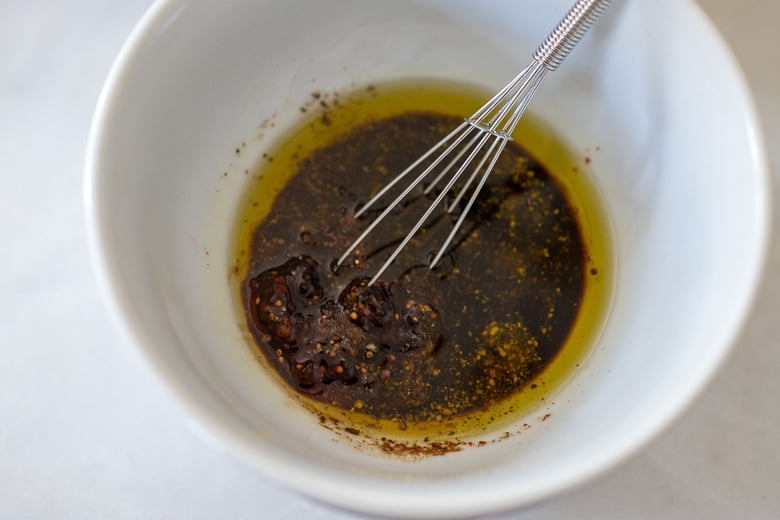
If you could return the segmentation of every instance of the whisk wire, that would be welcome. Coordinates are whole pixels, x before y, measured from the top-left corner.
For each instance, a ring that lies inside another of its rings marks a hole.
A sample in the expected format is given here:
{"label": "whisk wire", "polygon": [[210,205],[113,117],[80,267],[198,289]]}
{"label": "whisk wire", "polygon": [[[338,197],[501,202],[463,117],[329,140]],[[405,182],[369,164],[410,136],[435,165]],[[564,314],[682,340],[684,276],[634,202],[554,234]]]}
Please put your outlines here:
{"label": "whisk wire", "polygon": [[[375,195],[355,213],[355,218],[359,218],[363,214],[379,200],[398,183],[451,139],[468,125],[465,121],[447,135],[398,175],[381,190]],[[465,137],[465,135],[449,147],[421,174],[417,178],[409,190],[405,191],[404,196],[442,161],[452,149],[454,149]],[[348,254],[347,252],[338,263],[341,264]],[[404,198],[400,196],[395,199],[399,202]],[[391,204],[388,214],[392,210],[395,204]],[[377,219],[381,220],[384,214]]]}
{"label": "whisk wire", "polygon": [[[442,190],[436,197],[410,231],[392,253],[370,281],[368,285],[372,285],[393,262],[398,255],[419,230],[428,220],[430,216],[443,200],[449,191],[478,153],[481,147],[490,135],[486,133],[482,140],[482,144],[473,150]],[[394,207],[400,200],[397,199],[392,205]],[[429,171],[423,173],[427,175]],[[414,184],[409,188],[414,188]]]}
{"label": "whisk wire", "polygon": [[[486,158],[491,155],[491,161],[485,170],[470,198],[444,242],[429,265],[430,270],[435,267],[447,251],[451,243],[464,222],[466,217],[474,204],[486,181],[496,164],[507,143],[512,138],[506,139],[497,136],[486,153],[482,162],[474,171],[464,187],[460,191],[456,198],[447,211],[452,213],[481,168]],[[516,108],[508,125],[510,136],[530,102],[530,95]],[[538,79],[532,88],[531,96],[538,87],[547,69],[542,69]],[[499,148],[493,152],[497,144]]]}
{"label": "whisk wire", "polygon": [[[341,266],[348,257],[357,247],[384,219],[447,155],[465,138],[467,134],[463,134],[440,155],[399,195],[386,207],[349,247],[336,263],[336,267]],[[444,138],[428,152],[421,157],[400,174],[356,212],[355,219],[362,214],[394,186],[398,182],[412,171],[423,161],[465,127],[468,125],[464,122]],[[401,243],[406,244],[408,239]],[[384,271],[385,267],[379,274]]]}
{"label": "whisk wire", "polygon": [[[546,69],[539,64],[535,64],[525,70],[532,69],[529,76],[502,109],[487,126],[484,130],[478,121],[473,121],[473,117],[468,119],[470,123],[504,141],[512,140],[512,134],[529,103],[532,96],[546,73]],[[469,178],[451,204],[447,209],[448,214],[453,212],[481,169],[481,162]],[[511,107],[517,105],[511,116],[500,130],[496,130],[498,123],[505,118]],[[521,97],[524,92],[529,92],[529,95]],[[486,171],[491,172],[495,163]],[[501,145],[502,152],[505,145]],[[487,152],[488,156],[492,148]]]}
{"label": "whisk wire", "polygon": [[[439,182],[462,158],[474,145],[480,139],[480,133],[476,133],[468,144],[465,145],[447,165],[441,171],[424,189],[423,194],[427,195],[436,188]],[[476,129],[472,127],[465,130],[467,132],[471,132]]]}
{"label": "whisk wire", "polygon": [[605,11],[611,0],[577,0],[571,8],[532,55],[532,62],[473,114],[393,179],[356,212],[355,217],[360,217],[395,186],[426,161],[432,158],[431,162],[367,227],[336,262],[336,267],[341,266],[348,257],[367,237],[411,192],[448,157],[454,155],[422,191],[428,196],[451,171],[455,170],[445,186],[370,281],[369,285],[375,283],[427,221],[471,164],[477,162],[469,177],[459,188],[457,195],[444,209],[448,214],[455,211],[481,172],[481,177],[447,237],[428,266],[433,269],[446,252],[478,197],[526,109],[547,72],[556,70],[600,15]]}
{"label": "whisk wire", "polygon": [[466,217],[476,200],[505,146],[508,141],[504,139],[495,139],[485,158],[491,153],[498,144],[498,148],[493,155],[490,163],[484,172],[476,188],[469,199],[466,206],[460,214],[456,223],[453,227],[442,245],[429,265],[429,269],[433,269],[439,262],[448,249],[451,243],[464,222]]}

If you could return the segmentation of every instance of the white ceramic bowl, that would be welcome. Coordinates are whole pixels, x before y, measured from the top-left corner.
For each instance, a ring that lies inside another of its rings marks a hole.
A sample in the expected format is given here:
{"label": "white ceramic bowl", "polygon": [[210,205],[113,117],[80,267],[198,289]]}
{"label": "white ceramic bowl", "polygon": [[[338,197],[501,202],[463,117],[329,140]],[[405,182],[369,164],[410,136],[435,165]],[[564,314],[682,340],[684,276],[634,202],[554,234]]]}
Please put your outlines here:
{"label": "white ceramic bowl", "polygon": [[[569,5],[569,0],[485,1],[420,0],[378,1],[232,0],[224,2],[171,0],[156,2],[132,34],[111,71],[95,115],[86,166],[87,219],[96,271],[122,336],[135,347],[183,405],[197,427],[227,451],[264,474],[313,497],[346,508],[389,516],[454,517],[520,507],[549,497],[604,472],[633,453],[672,421],[699,393],[725,358],[746,315],[763,266],[768,234],[768,174],[754,109],[741,73],[720,37],[691,1],[615,2],[610,12],[557,73],[548,76],[531,108],[578,151],[592,151],[594,176],[614,225],[617,264],[615,304],[600,342],[588,362],[555,397],[550,419],[521,435],[496,444],[411,463],[368,454],[334,438],[260,370],[245,345],[232,304],[227,278],[230,261],[229,238],[237,200],[247,180],[243,174],[273,137],[296,119],[298,105],[315,88],[325,91],[405,76],[451,78],[498,88],[527,63],[530,53]],[[276,127],[259,127],[273,115]]]}

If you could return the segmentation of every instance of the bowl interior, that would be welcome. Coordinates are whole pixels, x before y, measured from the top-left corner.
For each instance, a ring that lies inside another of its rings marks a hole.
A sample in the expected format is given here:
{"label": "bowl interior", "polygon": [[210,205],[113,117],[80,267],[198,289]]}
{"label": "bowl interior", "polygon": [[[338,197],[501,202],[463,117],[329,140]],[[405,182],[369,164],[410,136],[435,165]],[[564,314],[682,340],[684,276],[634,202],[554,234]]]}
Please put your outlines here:
{"label": "bowl interior", "polygon": [[753,109],[741,75],[717,34],[691,2],[617,3],[557,73],[548,75],[531,108],[576,150],[591,157],[593,174],[613,225],[617,262],[615,301],[604,332],[589,361],[549,404],[550,419],[505,442],[412,463],[363,453],[318,426],[317,419],[300,408],[253,359],[237,322],[228,281],[231,229],[248,168],[299,115],[298,106],[314,90],[330,91],[400,77],[448,78],[498,89],[528,62],[532,50],[568,7],[568,1],[478,2],[433,0],[308,2],[303,0],[157,3],[134,32],[112,72],[98,108],[88,160],[88,217],[98,270],[121,328],[185,405],[198,428],[230,452],[269,475],[321,500],[372,513],[412,516],[455,516],[523,505],[552,495],[613,465],[647,441],[688,404],[724,358],[748,308],[763,259],[767,229],[766,172]]}

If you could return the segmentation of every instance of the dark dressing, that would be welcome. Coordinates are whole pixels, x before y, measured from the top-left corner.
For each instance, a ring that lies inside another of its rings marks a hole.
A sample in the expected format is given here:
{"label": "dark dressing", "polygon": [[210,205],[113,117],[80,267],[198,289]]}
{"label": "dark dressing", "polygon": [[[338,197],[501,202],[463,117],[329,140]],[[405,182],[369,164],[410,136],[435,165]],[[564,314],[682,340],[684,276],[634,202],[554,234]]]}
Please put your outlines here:
{"label": "dark dressing", "polygon": [[294,390],[324,403],[377,418],[409,423],[434,421],[485,410],[524,390],[559,353],[569,337],[585,297],[586,281],[593,267],[576,209],[554,177],[515,142],[508,145],[453,246],[438,268],[430,272],[426,260],[446,236],[455,217],[438,212],[375,285],[365,283],[430,202],[420,191],[376,230],[337,273],[330,267],[379,211],[358,220],[353,217],[358,206],[461,121],[455,116],[423,111],[410,111],[359,124],[329,143],[297,159],[295,172],[275,196],[270,211],[253,231],[241,293],[250,332],[265,359]]}

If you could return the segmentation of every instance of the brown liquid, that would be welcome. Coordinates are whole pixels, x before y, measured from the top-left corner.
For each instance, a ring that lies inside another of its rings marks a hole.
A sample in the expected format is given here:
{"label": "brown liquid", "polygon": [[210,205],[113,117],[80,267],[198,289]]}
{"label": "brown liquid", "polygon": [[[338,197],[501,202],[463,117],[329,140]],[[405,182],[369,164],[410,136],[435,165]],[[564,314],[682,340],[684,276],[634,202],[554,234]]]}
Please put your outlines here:
{"label": "brown liquid", "polygon": [[[310,153],[302,153],[292,160],[295,170],[274,198],[271,209],[251,233],[251,242],[241,292],[250,330],[263,357],[293,389],[321,403],[377,420],[409,425],[432,423],[496,411],[535,382],[571,337],[587,292],[588,280],[605,267],[595,267],[575,206],[553,176],[516,143],[508,145],[448,254],[433,272],[427,268],[427,259],[446,236],[456,217],[437,212],[374,287],[365,284],[435,196],[424,196],[419,188],[410,202],[377,228],[336,274],[330,267],[382,207],[359,220],[353,217],[357,207],[461,121],[459,117],[435,112],[403,111],[360,122]],[[338,114],[330,110],[316,121],[324,129],[332,125]]]}

